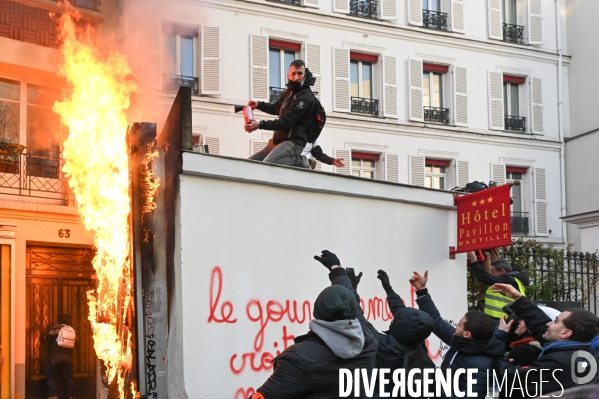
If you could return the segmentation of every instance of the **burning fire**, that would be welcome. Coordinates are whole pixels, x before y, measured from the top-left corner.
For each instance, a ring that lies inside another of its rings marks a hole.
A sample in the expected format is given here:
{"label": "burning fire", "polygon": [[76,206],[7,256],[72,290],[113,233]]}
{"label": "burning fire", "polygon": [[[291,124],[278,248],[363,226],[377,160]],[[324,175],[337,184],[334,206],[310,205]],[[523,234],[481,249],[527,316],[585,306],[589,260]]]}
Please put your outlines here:
{"label": "burning fire", "polygon": [[138,89],[124,55],[113,52],[104,57],[93,43],[94,31],[92,27],[81,28],[75,25],[80,16],[67,3],[67,10],[58,18],[62,43],[61,51],[63,58],[59,73],[66,81],[69,89],[62,102],[54,104],[54,111],[60,115],[62,122],[69,130],[68,138],[64,143],[65,172],[70,186],[74,192],[84,225],[95,233],[95,245],[97,253],[92,263],[98,279],[97,290],[88,291],[89,317],[92,327],[95,351],[106,367],[106,377],[109,384],[117,377],[120,398],[125,398],[127,388],[126,375],[130,371],[132,362],[131,343],[132,334],[128,327],[133,324],[132,278],[130,248],[130,230],[129,225],[130,207],[128,154],[126,140],[127,122],[124,111],[130,106],[130,95]]}

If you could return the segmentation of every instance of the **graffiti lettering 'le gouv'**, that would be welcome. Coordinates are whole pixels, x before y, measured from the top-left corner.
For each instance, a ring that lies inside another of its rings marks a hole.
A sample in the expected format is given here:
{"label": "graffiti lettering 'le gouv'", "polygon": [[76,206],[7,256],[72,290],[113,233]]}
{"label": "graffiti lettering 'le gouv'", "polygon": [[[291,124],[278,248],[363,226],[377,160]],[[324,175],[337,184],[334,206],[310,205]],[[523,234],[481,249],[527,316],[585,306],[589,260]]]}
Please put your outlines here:
{"label": "graffiti lettering 'le gouv'", "polygon": [[[229,370],[235,375],[239,375],[245,371],[258,372],[272,370],[272,360],[293,343],[295,336],[289,333],[289,327],[293,324],[303,324],[311,321],[311,302],[307,300],[300,301],[294,300],[268,300],[250,299],[246,302],[245,315],[250,322],[258,324],[258,330],[254,336],[252,350],[241,354],[233,353],[229,359]],[[224,279],[221,267],[215,266],[211,272],[209,294],[209,310],[208,323],[225,324],[237,324],[238,320],[235,314],[235,305],[229,300],[220,301],[223,291]],[[373,320],[379,318],[384,321],[389,321],[393,317],[388,308],[387,300],[377,297],[365,300],[361,299],[361,305],[365,312],[366,319]],[[274,342],[272,351],[264,350],[266,329],[274,323],[282,323],[280,340]],[[234,398],[246,398],[253,392],[252,388],[247,389],[239,388],[236,392]],[[432,359],[438,358],[441,353],[440,349],[433,353],[428,352]],[[414,290],[411,289],[411,306],[414,307]],[[427,349],[430,343],[426,339]]]}

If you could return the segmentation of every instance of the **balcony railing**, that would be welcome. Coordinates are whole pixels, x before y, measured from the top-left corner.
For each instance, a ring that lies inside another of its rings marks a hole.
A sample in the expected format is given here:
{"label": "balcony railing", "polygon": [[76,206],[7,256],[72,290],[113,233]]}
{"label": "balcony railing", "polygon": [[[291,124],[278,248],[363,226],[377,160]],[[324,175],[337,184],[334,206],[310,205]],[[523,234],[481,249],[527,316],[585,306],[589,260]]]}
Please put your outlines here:
{"label": "balcony railing", "polygon": [[278,101],[282,94],[286,89],[277,87],[269,87],[269,102],[274,104]]}
{"label": "balcony railing", "polygon": [[431,122],[447,124],[449,123],[449,109],[444,108],[430,107],[424,107],[424,122]]}
{"label": "balcony railing", "polygon": [[7,146],[0,144],[0,195],[11,195],[44,199],[39,202],[47,202],[62,205],[72,205],[74,201],[62,171],[63,162],[62,153],[58,152],[30,149],[21,147],[19,151],[5,151]]}
{"label": "balcony railing", "polygon": [[523,132],[526,132],[526,117],[522,117],[505,115],[504,118],[505,129],[508,130]]}
{"label": "balcony railing", "polygon": [[440,12],[431,10],[423,9],[423,27],[433,29],[444,30],[448,30],[447,17],[447,13]]}
{"label": "balcony railing", "polygon": [[75,5],[78,7],[85,8],[93,10],[98,11],[98,7],[101,3],[101,1],[99,0],[71,0],[71,4]]}
{"label": "balcony railing", "polygon": [[301,6],[302,4],[301,0],[267,0],[269,1],[281,3],[292,5]]}
{"label": "balcony railing", "polygon": [[197,77],[193,77],[177,75],[163,74],[163,90],[173,92],[178,92],[180,87],[190,87],[193,94],[199,94],[198,84],[199,86],[199,80]]}
{"label": "balcony railing", "polygon": [[367,114],[375,116],[379,116],[379,100],[373,99],[364,98],[356,97],[351,97],[351,112]]}
{"label": "balcony railing", "polygon": [[350,0],[350,15],[366,18],[378,18],[377,9],[378,4],[377,0]]}
{"label": "balcony railing", "polygon": [[503,40],[507,42],[523,44],[524,42],[524,27],[522,26],[510,24],[503,23]]}
{"label": "balcony railing", "polygon": [[529,221],[528,212],[512,212],[511,219],[512,233],[527,234],[529,233]]}

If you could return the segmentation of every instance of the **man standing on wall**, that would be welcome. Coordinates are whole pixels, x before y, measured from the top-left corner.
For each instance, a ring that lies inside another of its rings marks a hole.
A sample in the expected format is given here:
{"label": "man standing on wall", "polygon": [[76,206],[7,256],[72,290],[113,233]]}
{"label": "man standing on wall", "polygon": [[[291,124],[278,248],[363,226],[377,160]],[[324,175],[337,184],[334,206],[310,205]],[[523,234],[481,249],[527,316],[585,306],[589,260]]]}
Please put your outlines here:
{"label": "man standing on wall", "polygon": [[63,314],[59,316],[58,323],[53,325],[46,336],[46,341],[49,346],[49,355],[47,359],[47,381],[49,393],[49,399],[57,399],[57,393],[55,375],[62,369],[66,382],[67,395],[69,399],[75,399],[74,392],[73,365],[73,350],[76,338],[75,331],[72,326],[71,314]]}
{"label": "man standing on wall", "polygon": [[288,74],[287,90],[282,94],[276,103],[272,103],[249,101],[248,105],[253,109],[258,109],[270,115],[278,115],[278,119],[257,121],[253,120],[244,126],[245,131],[249,133],[258,129],[273,130],[274,134],[264,149],[252,155],[249,159],[257,160],[272,163],[307,168],[311,168],[306,157],[301,155],[308,141],[307,129],[314,110],[315,98],[310,86],[314,85],[316,79],[305,65],[304,61],[298,59],[291,63]]}

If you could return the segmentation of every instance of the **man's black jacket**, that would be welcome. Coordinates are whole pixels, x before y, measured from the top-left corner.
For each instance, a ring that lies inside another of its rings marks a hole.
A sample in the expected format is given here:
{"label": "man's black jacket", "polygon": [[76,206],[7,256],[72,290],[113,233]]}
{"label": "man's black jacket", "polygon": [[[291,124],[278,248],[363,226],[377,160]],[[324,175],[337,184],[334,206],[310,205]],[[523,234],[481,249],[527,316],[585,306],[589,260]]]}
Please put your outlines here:
{"label": "man's black jacket", "polygon": [[[358,306],[357,318],[361,325],[365,340],[362,351],[358,356],[348,359],[342,359],[336,356],[320,337],[312,332],[295,338],[294,343],[273,360],[273,373],[269,378],[257,391],[267,399],[274,399],[283,398],[287,399],[302,398],[335,399],[339,398],[339,368],[345,368],[350,369],[363,368],[367,369],[370,376],[375,363],[378,346],[375,328],[364,318],[362,308]],[[346,271],[342,268],[336,268],[328,275],[333,285],[341,285],[354,292],[349,278]],[[366,397],[362,388],[360,397]]]}
{"label": "man's black jacket", "polygon": [[[572,376],[571,363],[574,352],[581,350],[589,353],[599,361],[599,354],[591,349],[590,343],[580,343],[579,345],[562,348],[556,348],[546,349],[538,359],[526,368],[510,364],[507,358],[498,359],[495,363],[495,373],[499,376],[507,375],[507,384],[508,390],[502,389],[502,397],[518,398],[523,397],[536,397],[540,394],[539,382],[541,378],[541,369],[543,382],[542,387],[542,395],[557,391],[556,395],[560,396],[563,389],[575,386]],[[526,297],[521,297],[510,305],[512,309],[526,324],[533,337],[543,345],[548,344],[541,336],[547,331],[547,323],[552,320],[536,305]],[[518,380],[522,382],[525,391],[516,390],[510,391],[512,384],[518,384]],[[596,379],[590,382],[595,383]]]}
{"label": "man's black jacket", "polygon": [[[479,370],[473,376],[477,383],[473,385],[472,389],[478,398],[485,398],[487,391],[487,370],[491,371],[493,368],[493,360],[501,357],[505,354],[504,344],[498,340],[494,334],[488,341],[478,341],[472,340],[472,345],[462,347],[457,349],[451,346],[445,355],[440,368],[443,370],[452,369],[452,376],[457,370],[470,368]],[[447,345],[451,345],[456,328],[444,320],[440,314],[427,290],[423,289],[418,291],[416,301],[421,309],[430,315],[434,321],[433,333]],[[460,391],[465,393],[468,388],[467,379],[466,374],[461,374],[458,381]]]}
{"label": "man's black jacket", "polygon": [[314,85],[316,79],[306,67],[304,83],[298,91],[294,93],[288,89],[280,96],[279,100],[275,103],[258,102],[257,107],[260,110],[271,115],[278,115],[278,119],[272,120],[264,120],[260,122],[260,129],[269,130],[274,130],[273,139],[273,143],[276,145],[289,140],[293,141],[304,148],[307,142],[307,134],[306,129],[313,114],[314,102],[314,95],[311,90],[310,86]]}
{"label": "man's black jacket", "polygon": [[491,286],[497,283],[503,284],[507,284],[511,285],[519,291],[521,291],[515,279],[518,278],[522,282],[525,287],[528,287],[530,284],[529,276],[527,271],[524,271],[516,273],[510,273],[504,274],[500,276],[495,276],[488,272],[483,269],[479,262],[474,262],[470,264],[470,269],[474,277],[479,281],[484,284]]}

